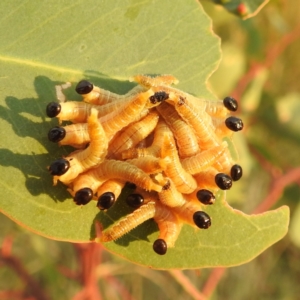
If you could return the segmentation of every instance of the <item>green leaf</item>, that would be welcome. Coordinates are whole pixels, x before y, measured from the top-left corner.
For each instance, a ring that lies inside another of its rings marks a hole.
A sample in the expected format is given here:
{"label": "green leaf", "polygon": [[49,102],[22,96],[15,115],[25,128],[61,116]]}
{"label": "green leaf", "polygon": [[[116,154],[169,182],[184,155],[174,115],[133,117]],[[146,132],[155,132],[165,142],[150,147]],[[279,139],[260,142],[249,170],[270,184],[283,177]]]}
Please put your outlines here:
{"label": "green leaf", "polygon": [[[219,40],[211,31],[211,23],[199,4],[192,0],[175,3],[169,0],[158,1],[79,1],[75,2],[63,1],[39,2],[31,1],[1,1],[0,10],[8,12],[0,21],[0,88],[2,96],[0,100],[0,125],[3,133],[0,141],[1,187],[0,210],[19,224],[39,234],[53,239],[76,242],[88,242],[94,238],[94,220],[99,220],[106,227],[118,218],[127,214],[129,210],[124,203],[124,195],[107,214],[96,209],[95,202],[82,207],[75,206],[64,185],[52,186],[52,179],[46,168],[53,160],[70,152],[70,147],[58,147],[47,139],[47,131],[58,123],[45,117],[45,106],[51,101],[55,101],[55,85],[69,81],[75,85],[79,79],[85,78],[106,89],[119,93],[126,93],[133,85],[127,81],[130,76],[141,73],[148,74],[174,74],[180,81],[179,88],[203,97],[214,98],[206,88],[206,80],[216,67],[220,59]],[[240,264],[254,257],[285,234],[288,220],[288,209],[284,208],[258,216],[249,217],[229,208],[220,198],[215,206],[205,209],[213,217],[213,226],[207,231],[196,231],[188,226],[184,227],[174,249],[170,249],[165,257],[158,256],[152,250],[151,244],[157,235],[157,228],[153,221],[148,221],[120,240],[104,245],[110,250],[134,262],[157,268],[192,268],[211,266]],[[68,99],[81,99],[71,89],[67,93]]]}
{"label": "green leaf", "polygon": [[256,15],[269,1],[270,0],[210,0],[213,2],[221,5],[230,12],[244,19],[247,19]]}

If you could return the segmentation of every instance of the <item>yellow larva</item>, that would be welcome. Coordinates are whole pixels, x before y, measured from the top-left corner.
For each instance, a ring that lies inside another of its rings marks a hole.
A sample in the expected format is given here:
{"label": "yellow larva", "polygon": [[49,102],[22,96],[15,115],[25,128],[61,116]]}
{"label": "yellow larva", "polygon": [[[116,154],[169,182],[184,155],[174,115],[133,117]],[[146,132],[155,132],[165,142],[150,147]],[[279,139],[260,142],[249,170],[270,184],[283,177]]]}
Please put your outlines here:
{"label": "yellow larva", "polygon": [[119,156],[119,154],[124,151],[137,145],[141,141],[147,137],[155,128],[157,124],[159,117],[156,111],[152,111],[146,116],[138,122],[131,124],[126,128],[125,128],[123,132],[113,140],[109,148],[109,153]]}
{"label": "yellow larva", "polygon": [[[131,101],[121,110],[116,111],[109,114],[99,119],[102,125],[108,139],[109,141],[113,136],[114,134],[132,122],[132,118],[137,115],[143,118],[143,115],[140,115],[147,101],[154,92],[148,91],[137,96]],[[89,136],[87,130],[87,125],[85,122],[84,124],[78,123],[79,124],[74,124],[63,127],[65,134],[64,138],[60,141],[60,145],[69,145],[82,146],[86,144],[90,141]]]}
{"label": "yellow larva", "polygon": [[189,173],[193,175],[205,170],[206,169],[210,166],[214,164],[217,159],[222,155],[227,147],[227,143],[223,142],[220,146],[217,146],[201,152],[191,157],[186,158],[181,160],[181,164],[184,169]]}
{"label": "yellow larva", "polygon": [[153,77],[148,76],[144,75],[137,75],[132,77],[134,81],[135,81],[147,88],[156,87],[156,90],[163,90],[168,93],[172,93],[180,97],[186,98],[190,102],[194,105],[203,107],[201,108],[206,111],[209,115],[217,117],[224,117],[227,115],[228,111],[224,105],[223,102],[219,100],[213,101],[195,97],[189,94],[179,90],[173,87],[170,87],[170,85],[179,83],[178,79],[171,75],[164,75]]}
{"label": "yellow larva", "polygon": [[[66,162],[66,172],[58,167],[50,170],[55,183],[58,179],[66,184],[77,205],[86,205],[92,198],[97,199],[97,207],[101,210],[109,209],[120,194],[125,182],[131,182],[138,187],[126,200],[128,205],[137,209],[105,230],[100,229],[96,242],[106,242],[116,240],[147,220],[153,218],[159,229],[159,234],[153,245],[154,251],[161,255],[165,254],[168,248],[173,247],[178,237],[183,223],[196,227],[206,229],[211,225],[210,217],[200,209],[205,204],[213,204],[214,193],[220,189],[229,189],[233,181],[239,179],[242,173],[240,169],[232,171],[233,160],[230,155],[229,148],[232,131],[240,131],[243,125],[241,119],[234,117],[227,117],[229,111],[236,111],[238,102],[229,96],[222,101],[209,101],[196,97],[172,87],[178,81],[172,74],[153,77],[138,75],[132,78],[140,84],[123,96],[99,88],[86,81],[78,83],[76,90],[83,98],[86,103],[78,102],[65,102],[59,107],[53,102],[47,106],[47,116],[79,123],[52,129],[48,135],[49,139],[62,145],[71,145],[75,147],[82,147],[89,145],[86,149],[74,152],[65,158],[59,159],[59,163]],[[60,89],[59,99],[66,100]],[[211,195],[210,203],[203,198]]]}
{"label": "yellow larva", "polygon": [[197,108],[191,103],[190,103],[185,99],[181,97],[174,97],[173,99],[175,108],[182,118],[187,121],[194,130],[197,137],[199,146],[201,150],[208,149],[211,147],[217,146],[220,144],[220,140],[215,133],[211,120],[210,116],[206,112],[201,110]]}
{"label": "yellow larva", "polygon": [[[134,211],[134,212],[124,217],[108,228],[103,231],[101,224],[96,223],[96,232],[97,236],[95,239],[96,242],[107,242],[114,241],[120,238],[141,224],[153,217],[159,228],[159,234],[158,239],[162,239],[166,243],[166,247],[174,247],[175,242],[177,239],[181,229],[182,225],[178,221],[177,217],[166,207],[154,201],[150,201]],[[159,254],[165,254],[166,250],[162,253],[161,250],[154,250]]]}
{"label": "yellow larva", "polygon": [[118,102],[120,103],[135,96],[141,92],[145,91],[145,88],[142,86],[137,86],[135,87],[126,94],[124,95],[120,95],[100,88],[96,86],[95,85],[93,89],[90,93],[82,95],[84,101],[88,103],[99,105],[103,105],[114,102]]}
{"label": "yellow larva", "polygon": [[159,192],[163,187],[153,182],[149,175],[137,167],[125,161],[109,160],[104,160],[97,168],[91,169],[84,174],[86,175],[90,175],[96,182],[98,179],[102,180],[102,178],[111,179],[111,178],[118,179],[131,182],[144,189],[148,191],[152,191],[151,190]]}
{"label": "yellow larva", "polygon": [[98,117],[102,117],[115,111],[120,111],[130,103],[132,102],[137,95],[138,94],[134,94],[135,97],[130,97],[122,99],[122,101],[120,100],[108,103],[104,105],[99,106],[98,113]]}
{"label": "yellow larva", "polygon": [[90,144],[86,149],[82,150],[77,150],[64,159],[69,162],[70,166],[66,173],[62,175],[53,177],[54,184],[56,184],[58,180],[66,184],[68,184],[74,179],[81,173],[100,164],[104,159],[106,155],[107,151],[108,143],[104,130],[97,118],[97,111],[94,109],[92,109],[90,117],[88,119],[88,133],[91,140]]}
{"label": "yellow larva", "polygon": [[128,124],[132,123],[138,115],[138,120],[144,116],[140,114],[148,101],[150,103],[149,97],[153,95],[153,91],[149,90],[145,92],[138,95],[131,101],[125,105],[120,109],[105,116],[100,119],[104,129],[109,140],[115,133],[116,133],[127,126]]}
{"label": "yellow larva", "polygon": [[120,220],[107,229],[103,231],[97,232],[98,237],[94,240],[97,242],[106,242],[113,241],[118,239],[135,228],[139,225],[152,218],[155,216],[156,208],[156,203],[152,201],[143,205],[132,213],[124,217]]}
{"label": "yellow larva", "polygon": [[162,146],[165,142],[165,135],[166,130],[169,130],[165,122],[161,120],[159,120],[155,129],[154,134],[154,138],[152,143],[150,147],[144,148],[133,148],[126,150],[122,152],[122,159],[128,159],[142,157],[151,155],[157,157],[157,156],[161,156],[161,150]]}
{"label": "yellow larva", "polygon": [[87,128],[88,128],[87,123],[79,123],[77,124],[73,124],[65,126],[63,128],[65,135],[63,139],[59,141],[59,145],[68,145],[72,146],[76,148],[81,148],[85,146],[89,141],[90,140]]}
{"label": "yellow larva", "polygon": [[59,104],[60,108],[60,113],[56,116],[61,124],[62,121],[70,121],[74,123],[84,123],[89,115],[90,115],[91,109],[94,108],[98,110],[101,109],[101,106],[93,105],[87,104],[89,103],[74,101],[70,101],[62,103]]}
{"label": "yellow larva", "polygon": [[192,156],[199,152],[199,148],[196,136],[194,132],[186,122],[182,119],[174,108],[170,104],[166,103],[162,103],[157,109],[164,119],[172,131],[177,143],[179,154],[181,158]]}
{"label": "yellow larva", "polygon": [[171,178],[179,192],[186,194],[192,193],[197,187],[197,184],[195,180],[192,175],[187,172],[182,166],[176,150],[175,142],[172,136],[172,133],[166,135],[166,146],[162,150],[162,157],[170,157],[170,162],[167,166],[166,170],[163,172],[170,178]]}

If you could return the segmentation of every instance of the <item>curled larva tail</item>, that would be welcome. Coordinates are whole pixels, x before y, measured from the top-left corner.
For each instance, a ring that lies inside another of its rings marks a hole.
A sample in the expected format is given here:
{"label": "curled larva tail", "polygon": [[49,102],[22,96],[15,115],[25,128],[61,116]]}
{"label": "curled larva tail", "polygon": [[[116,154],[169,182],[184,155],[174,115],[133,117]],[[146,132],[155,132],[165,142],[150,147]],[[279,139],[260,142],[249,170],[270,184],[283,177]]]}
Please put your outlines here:
{"label": "curled larva tail", "polygon": [[99,236],[94,240],[97,242],[106,242],[113,241],[118,239],[129,232],[133,229],[137,227],[137,226],[154,217],[156,209],[155,206],[155,202],[148,202],[137,209],[132,213],[124,217],[116,223],[107,229],[101,232]]}

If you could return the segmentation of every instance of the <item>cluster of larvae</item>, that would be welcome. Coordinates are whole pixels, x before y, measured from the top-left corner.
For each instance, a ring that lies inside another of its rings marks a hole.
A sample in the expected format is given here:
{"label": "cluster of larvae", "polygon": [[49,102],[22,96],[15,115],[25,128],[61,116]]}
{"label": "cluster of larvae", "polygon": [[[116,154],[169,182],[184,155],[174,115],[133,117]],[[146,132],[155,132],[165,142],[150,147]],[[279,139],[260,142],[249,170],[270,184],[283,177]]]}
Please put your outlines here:
{"label": "cluster of larvae", "polygon": [[[171,86],[177,83],[177,79],[170,75],[152,77],[137,75],[132,79],[139,84],[125,95],[116,94],[100,88],[85,80],[80,81],[76,87],[76,92],[82,95],[83,101],[65,101],[48,103],[46,114],[51,118],[56,117],[61,121],[69,121],[73,124],[52,128],[48,134],[49,140],[62,145],[70,145],[78,149],[69,155],[55,160],[48,168],[55,185],[58,180],[65,184],[77,205],[85,205],[93,199],[97,201],[97,207],[101,210],[107,210],[115,203],[125,185],[129,184],[134,190],[125,200],[134,211],[106,229],[98,228],[97,242],[109,242],[119,238],[152,217],[159,227],[159,235],[153,246],[154,252],[164,255],[169,247],[173,247],[184,223],[197,228],[206,229],[211,226],[211,217],[203,211],[203,206],[214,204],[216,190],[226,190],[232,187],[232,182],[240,179],[242,175],[242,168],[233,162],[225,139],[244,127],[241,119],[229,115],[230,111],[237,111],[237,100],[227,96],[223,101],[210,101],[195,97]],[[58,98],[65,100],[61,89]]]}

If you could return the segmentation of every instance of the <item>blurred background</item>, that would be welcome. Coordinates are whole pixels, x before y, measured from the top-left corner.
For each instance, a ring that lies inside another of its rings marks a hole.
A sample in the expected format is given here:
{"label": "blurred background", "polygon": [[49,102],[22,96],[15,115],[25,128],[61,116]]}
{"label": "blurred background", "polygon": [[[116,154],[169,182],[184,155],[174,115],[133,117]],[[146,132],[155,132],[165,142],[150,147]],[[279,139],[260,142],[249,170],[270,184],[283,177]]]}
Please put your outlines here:
{"label": "blurred background", "polygon": [[244,21],[229,13],[224,9],[209,2],[202,3],[206,11],[212,18],[214,30],[222,39],[223,60],[219,68],[209,80],[209,88],[221,99],[228,95],[236,97],[240,102],[239,116],[243,119],[245,126],[243,134],[237,135],[236,145],[245,174],[242,180],[235,184],[235,188],[227,193],[227,201],[234,207],[248,214],[288,205],[291,210],[291,223],[288,235],[252,261],[244,265],[227,269],[209,269],[178,271],[157,271],[138,266],[112,255],[98,245],[89,244],[83,245],[53,241],[36,235],[20,227],[3,215],[0,215],[1,242],[0,273],[0,299],[111,299],[213,299],[300,299],[300,207],[299,203],[300,195],[300,117],[300,24],[299,20],[300,6],[291,0],[273,0],[255,17]]}

